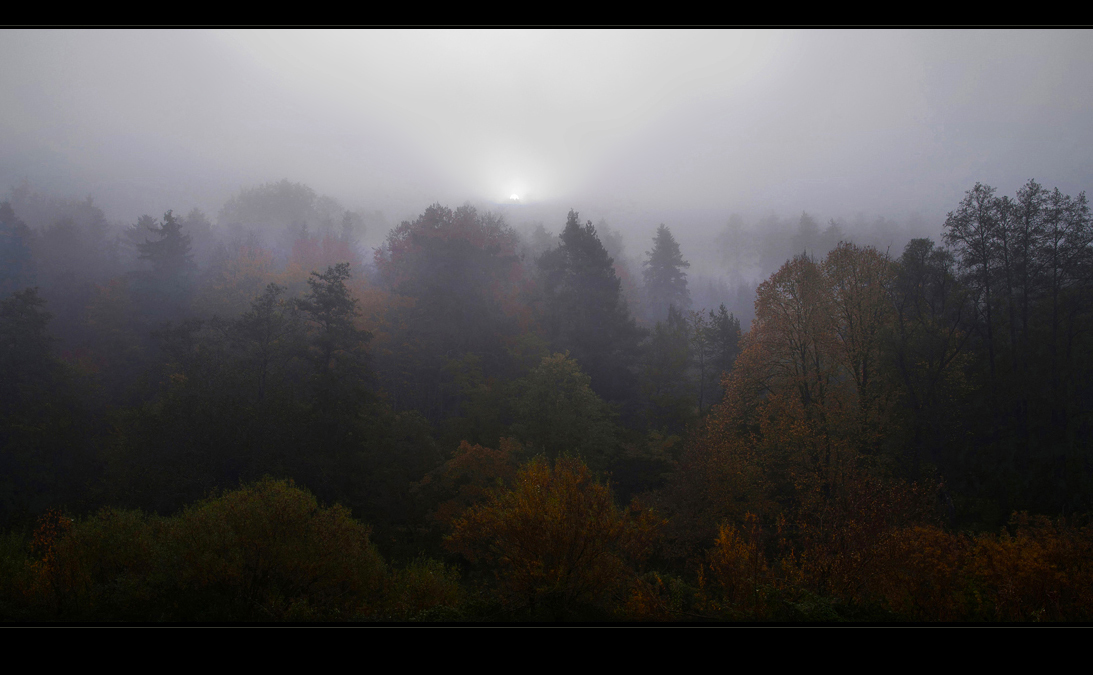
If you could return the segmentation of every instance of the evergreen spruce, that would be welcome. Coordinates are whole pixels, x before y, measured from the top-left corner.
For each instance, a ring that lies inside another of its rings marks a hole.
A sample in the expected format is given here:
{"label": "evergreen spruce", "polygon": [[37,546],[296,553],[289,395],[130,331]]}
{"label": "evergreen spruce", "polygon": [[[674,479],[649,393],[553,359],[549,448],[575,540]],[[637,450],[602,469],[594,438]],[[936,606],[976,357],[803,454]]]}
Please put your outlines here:
{"label": "evergreen spruce", "polygon": [[644,264],[643,275],[650,319],[654,321],[661,321],[667,318],[670,305],[681,311],[690,308],[690,296],[687,286],[686,274],[683,270],[691,265],[683,259],[678,245],[667,226],[661,224],[657,230],[652,251],[647,253],[648,257]]}

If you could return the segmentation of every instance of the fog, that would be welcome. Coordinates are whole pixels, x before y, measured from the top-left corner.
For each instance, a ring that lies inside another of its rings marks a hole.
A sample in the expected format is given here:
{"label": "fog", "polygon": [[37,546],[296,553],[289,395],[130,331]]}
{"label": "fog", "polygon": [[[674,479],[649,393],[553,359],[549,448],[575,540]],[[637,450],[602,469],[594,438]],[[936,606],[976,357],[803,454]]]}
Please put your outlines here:
{"label": "fog", "polygon": [[[658,223],[672,226],[686,254],[712,275],[725,263],[709,249],[734,212],[752,229],[773,215],[795,223],[803,211],[823,225],[834,219],[845,228],[885,218],[907,232],[937,235],[946,214],[978,180],[1010,194],[1031,177],[1074,195],[1091,184],[1093,45],[1089,31],[8,31],[0,38],[0,184],[5,190],[23,184],[42,194],[93,199],[110,220],[131,223],[140,215],[200,208],[212,217],[239,189],[288,178],[367,213],[382,212],[391,224],[419,214],[432,202],[502,210],[512,225],[538,221],[557,233],[569,208],[624,232],[630,256],[641,257]],[[372,227],[366,238],[377,246],[386,228]]]}
{"label": "fog", "polygon": [[1089,207],[1093,34],[1087,31],[395,31],[0,31],[0,619],[10,622],[196,621],[689,622],[1090,622],[1093,611],[1093,212]]}

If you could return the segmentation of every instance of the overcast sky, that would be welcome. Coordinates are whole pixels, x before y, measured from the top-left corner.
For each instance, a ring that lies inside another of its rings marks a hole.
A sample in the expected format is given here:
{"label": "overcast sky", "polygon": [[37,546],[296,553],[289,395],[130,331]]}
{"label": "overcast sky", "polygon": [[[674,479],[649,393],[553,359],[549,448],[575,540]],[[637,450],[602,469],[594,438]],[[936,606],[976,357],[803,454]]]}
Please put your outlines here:
{"label": "overcast sky", "polygon": [[864,213],[900,218],[914,212],[934,220],[955,207],[964,191],[980,180],[1011,194],[1030,177],[1074,195],[1093,185],[1093,32],[1073,31],[8,31],[0,32],[0,179],[8,187],[26,178],[36,190],[74,196],[93,195],[111,218],[132,221],[141,213],[200,206],[213,214],[238,187],[288,178],[338,198],[352,208],[386,209],[394,219],[421,210],[430,203],[503,202],[515,193],[524,201],[614,215],[616,221],[687,210],[716,214],[816,213],[825,218]]}

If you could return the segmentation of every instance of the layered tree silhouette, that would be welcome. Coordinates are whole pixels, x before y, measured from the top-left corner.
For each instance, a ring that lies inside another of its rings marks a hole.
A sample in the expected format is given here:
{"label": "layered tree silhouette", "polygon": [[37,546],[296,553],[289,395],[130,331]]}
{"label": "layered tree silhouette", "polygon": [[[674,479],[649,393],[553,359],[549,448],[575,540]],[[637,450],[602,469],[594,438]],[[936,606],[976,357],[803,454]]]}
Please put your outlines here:
{"label": "layered tree silhouette", "polygon": [[683,259],[679,246],[673,237],[669,228],[661,223],[653,239],[653,247],[643,265],[643,280],[650,316],[653,321],[661,321],[667,318],[670,305],[674,307],[681,312],[690,308],[691,302],[687,284],[687,276],[685,270],[691,264]]}
{"label": "layered tree silhouette", "polygon": [[622,401],[633,396],[634,374],[631,369],[636,363],[639,343],[643,337],[621,296],[619,280],[614,271],[612,261],[598,238],[591,220],[581,226],[577,212],[571,210],[558,248],[547,252],[539,259],[540,287],[544,307],[543,325],[552,348],[558,351],[568,351],[592,378],[592,388],[609,401]]}

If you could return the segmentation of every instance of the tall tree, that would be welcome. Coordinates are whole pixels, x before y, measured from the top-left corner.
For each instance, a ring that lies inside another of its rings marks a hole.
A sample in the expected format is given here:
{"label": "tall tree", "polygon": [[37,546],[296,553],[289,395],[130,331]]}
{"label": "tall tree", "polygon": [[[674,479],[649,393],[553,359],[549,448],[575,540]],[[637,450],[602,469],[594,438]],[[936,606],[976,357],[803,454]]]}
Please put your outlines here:
{"label": "tall tree", "polygon": [[834,331],[843,368],[851,377],[856,389],[859,406],[863,413],[871,407],[878,394],[877,375],[882,332],[889,324],[891,307],[886,291],[895,272],[888,256],[871,247],[860,248],[851,243],[841,242],[827,255],[821,267],[828,291]]}
{"label": "tall tree", "polygon": [[146,237],[143,243],[136,244],[141,258],[151,263],[151,271],[137,275],[140,281],[138,292],[141,297],[144,313],[155,321],[180,318],[188,306],[195,268],[191,251],[191,241],[189,236],[183,233],[182,221],[169,210],[164,216],[163,225],[158,225],[151,219],[144,217],[140,221],[154,238]]}
{"label": "tall tree", "polygon": [[501,218],[466,205],[454,210],[435,204],[412,222],[404,221],[390,233],[384,246],[375,252],[375,264],[385,285],[399,298],[387,312],[384,333],[390,336],[389,345],[398,356],[380,364],[385,387],[399,406],[413,407],[435,421],[451,414],[460,403],[452,385],[451,367],[469,357],[477,362],[485,378],[511,378],[517,373],[509,352],[530,315],[524,300],[528,279],[519,256],[517,235]]}
{"label": "tall tree", "polygon": [[[349,263],[342,263],[328,268],[324,273],[313,272],[307,282],[309,287],[307,294],[295,303],[310,328],[311,335],[308,356],[319,379],[319,391],[327,398],[336,399],[335,392],[340,392],[344,396],[351,393],[360,395],[364,392],[362,385],[366,375],[365,365],[367,358],[364,348],[373,335],[358,327],[356,321],[360,313],[357,304],[346,285],[351,276]],[[343,404],[351,401],[337,401]]]}
{"label": "tall tree", "polygon": [[32,234],[26,224],[16,217],[9,201],[5,201],[0,204],[0,297],[28,287],[33,283],[35,276],[35,267],[31,248]]}
{"label": "tall tree", "polygon": [[675,306],[680,312],[690,308],[690,297],[687,285],[687,275],[683,270],[691,265],[683,259],[678,245],[667,226],[661,224],[658,228],[653,240],[653,249],[647,253],[648,258],[644,263],[643,276],[650,314],[653,320],[663,320],[667,318],[669,306]]}
{"label": "tall tree", "polygon": [[981,324],[987,349],[990,376],[995,377],[996,361],[992,306],[994,299],[992,289],[997,263],[996,246],[999,223],[998,202],[994,195],[995,189],[977,182],[966,194],[958,209],[949,213],[945,225],[944,242],[957,253],[960,266],[970,287],[976,292],[976,309],[984,316]]}
{"label": "tall tree", "polygon": [[599,240],[591,220],[581,226],[577,212],[570,210],[559,248],[544,253],[538,261],[544,310],[544,327],[552,347],[559,351],[568,351],[591,377],[593,390],[610,401],[623,401],[633,396],[633,374],[630,370],[635,363],[642,332],[636,325],[621,294],[621,284],[614,270],[612,260]]}
{"label": "tall tree", "polygon": [[[707,328],[707,340],[710,353],[709,366],[712,371],[711,383],[713,392],[719,394],[722,389],[721,385],[724,378],[732,368],[736,358],[740,351],[740,345],[742,332],[739,318],[727,311],[725,305],[721,304],[716,312],[710,310]],[[721,395],[709,397],[710,403],[714,403]]]}
{"label": "tall tree", "polygon": [[915,239],[909,242],[897,264],[895,277],[888,288],[893,314],[893,334],[887,345],[890,366],[897,373],[905,403],[911,414],[911,456],[913,475],[918,476],[920,463],[925,460],[948,470],[948,458],[941,455],[945,436],[954,433],[951,422],[960,415],[956,407],[964,381],[960,358],[968,342],[967,317],[971,313],[969,291],[956,279],[956,263],[950,251],[937,247],[930,239]]}
{"label": "tall tree", "polygon": [[646,345],[642,373],[643,394],[648,401],[647,424],[651,429],[673,433],[681,433],[695,414],[697,397],[690,376],[690,370],[692,358],[691,340],[691,326],[680,310],[670,304],[667,320],[657,322]]}
{"label": "tall tree", "polygon": [[145,239],[144,244],[138,244],[141,259],[149,262],[155,275],[161,278],[176,278],[194,271],[193,257],[191,253],[191,238],[182,232],[182,221],[173,215],[173,211],[169,210],[165,213],[162,226],[147,224],[148,228],[155,239]]}

